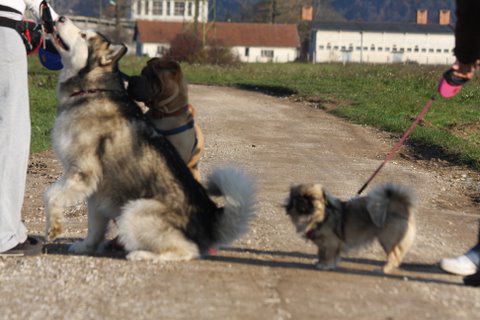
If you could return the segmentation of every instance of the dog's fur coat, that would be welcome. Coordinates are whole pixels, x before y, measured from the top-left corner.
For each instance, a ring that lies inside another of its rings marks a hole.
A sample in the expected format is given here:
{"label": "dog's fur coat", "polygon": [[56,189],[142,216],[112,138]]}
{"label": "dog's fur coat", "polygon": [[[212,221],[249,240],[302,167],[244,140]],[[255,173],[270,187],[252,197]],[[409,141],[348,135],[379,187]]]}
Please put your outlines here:
{"label": "dog's fur coat", "polygon": [[400,265],[405,255],[413,243],[415,235],[415,210],[413,197],[409,191],[402,187],[390,184],[378,187],[372,191],[365,197],[354,198],[348,201],[342,201],[325,192],[322,186],[318,184],[305,184],[292,187],[286,207],[286,211],[299,232],[318,246],[318,262],[317,267],[321,269],[331,269],[335,267],[341,253],[349,249],[367,245],[377,238],[387,255],[387,261],[383,268],[384,273],[388,273]]}
{"label": "dog's fur coat", "polygon": [[118,69],[118,61],[126,52],[125,46],[111,44],[106,38],[96,32],[79,30],[69,19],[61,18],[56,27],[55,44],[62,57],[64,68],[61,74],[57,91],[59,101],[53,135],[54,149],[64,168],[64,174],[45,194],[48,239],[52,240],[62,233],[63,213],[64,207],[86,199],[88,208],[88,235],[86,239],[73,244],[69,250],[78,253],[94,253],[104,239],[109,219],[117,219],[120,241],[129,253],[126,258],[133,260],[147,259],[156,261],[175,260],[187,260],[197,257],[211,248],[230,243],[247,230],[248,222],[254,213],[252,184],[246,176],[237,170],[227,169],[216,170],[209,179],[209,187],[225,196],[225,206],[220,208],[211,200],[200,183],[196,181],[174,147],[162,136],[157,134],[154,128],[125,90]]}

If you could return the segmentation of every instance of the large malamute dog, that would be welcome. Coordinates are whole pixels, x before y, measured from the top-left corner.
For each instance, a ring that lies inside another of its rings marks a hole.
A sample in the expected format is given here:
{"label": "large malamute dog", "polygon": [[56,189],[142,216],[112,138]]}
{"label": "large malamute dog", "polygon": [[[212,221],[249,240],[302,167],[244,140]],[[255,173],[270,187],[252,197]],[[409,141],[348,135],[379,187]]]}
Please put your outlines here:
{"label": "large malamute dog", "polygon": [[318,262],[317,267],[321,269],[334,269],[341,253],[347,249],[360,247],[371,243],[374,239],[378,239],[387,255],[387,261],[383,268],[384,273],[388,273],[400,265],[405,255],[413,243],[415,235],[415,211],[413,199],[409,191],[402,187],[390,184],[378,187],[371,192],[365,197],[354,198],[348,201],[342,201],[325,192],[322,186],[318,184],[305,184],[292,187],[286,207],[286,211],[299,232],[318,246]]}
{"label": "large malamute dog", "polygon": [[124,88],[117,63],[127,50],[123,45],[114,45],[101,35],[92,31],[81,31],[68,18],[61,17],[56,25],[55,44],[62,57],[64,68],[61,74],[57,91],[59,101],[53,135],[54,149],[64,168],[64,174],[46,193],[47,236],[51,241],[62,232],[63,212],[64,207],[85,199],[88,205],[88,237],[82,241],[73,244],[69,250],[78,253],[90,253],[95,251],[104,238],[108,220],[115,218],[118,225],[120,241],[128,252],[127,258],[133,260],[187,260],[197,257],[210,248],[229,243],[246,231],[249,219],[253,216],[253,191],[249,179],[236,170],[222,169],[213,173],[209,180],[209,186],[212,191],[225,196],[225,206],[219,209],[209,197],[206,191],[195,179],[172,145],[163,137],[157,134]]}

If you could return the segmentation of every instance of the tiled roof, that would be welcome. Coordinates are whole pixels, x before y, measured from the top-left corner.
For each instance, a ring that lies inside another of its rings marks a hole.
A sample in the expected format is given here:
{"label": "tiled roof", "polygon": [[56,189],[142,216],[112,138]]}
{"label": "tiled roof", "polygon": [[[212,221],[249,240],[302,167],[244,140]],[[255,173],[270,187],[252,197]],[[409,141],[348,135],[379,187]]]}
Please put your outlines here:
{"label": "tiled roof", "polygon": [[[214,39],[226,46],[273,47],[300,47],[300,42],[296,24],[273,24],[251,23],[238,23],[216,22],[214,23],[207,23],[206,27],[208,39]],[[185,30],[193,30],[193,23],[138,20],[136,30],[136,37],[143,43],[169,43],[180,33]],[[203,29],[202,24],[199,24],[199,29],[201,33]]]}
{"label": "tiled roof", "polygon": [[431,24],[401,23],[393,23],[371,22],[316,22],[313,26],[313,30],[332,30],[355,31],[378,32],[407,33],[419,33],[426,34],[424,33],[447,34],[453,34],[453,28],[447,25]]}

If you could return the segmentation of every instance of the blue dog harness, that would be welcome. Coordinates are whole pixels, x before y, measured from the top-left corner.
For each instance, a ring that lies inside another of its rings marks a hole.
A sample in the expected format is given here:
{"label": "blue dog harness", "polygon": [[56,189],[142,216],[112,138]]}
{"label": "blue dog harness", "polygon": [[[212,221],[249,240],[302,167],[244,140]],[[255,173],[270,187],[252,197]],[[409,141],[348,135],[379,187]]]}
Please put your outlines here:
{"label": "blue dog harness", "polygon": [[194,127],[194,120],[192,120],[186,124],[176,128],[167,130],[163,130],[156,128],[156,131],[160,134],[164,136],[169,136],[179,134],[184,132]]}

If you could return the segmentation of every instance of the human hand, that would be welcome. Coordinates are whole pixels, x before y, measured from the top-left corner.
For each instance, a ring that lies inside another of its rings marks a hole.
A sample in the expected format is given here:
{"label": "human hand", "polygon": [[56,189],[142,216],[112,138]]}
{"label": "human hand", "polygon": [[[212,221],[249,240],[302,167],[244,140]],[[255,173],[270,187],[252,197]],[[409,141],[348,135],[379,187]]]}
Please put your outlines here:
{"label": "human hand", "polygon": [[464,79],[469,80],[473,78],[475,72],[478,68],[479,66],[480,60],[478,60],[474,63],[468,64],[464,64],[457,61],[452,67],[453,72],[453,76]]}

